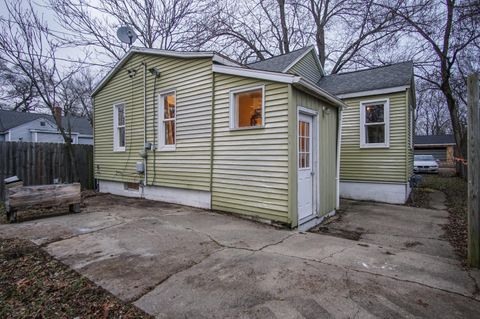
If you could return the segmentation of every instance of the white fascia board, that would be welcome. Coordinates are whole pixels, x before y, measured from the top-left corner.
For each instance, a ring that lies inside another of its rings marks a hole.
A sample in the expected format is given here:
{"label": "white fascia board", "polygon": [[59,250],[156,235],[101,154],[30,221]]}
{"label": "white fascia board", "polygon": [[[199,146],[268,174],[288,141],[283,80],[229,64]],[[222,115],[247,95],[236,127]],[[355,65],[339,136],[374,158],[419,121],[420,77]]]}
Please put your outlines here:
{"label": "white fascia board", "polygon": [[233,67],[217,65],[212,65],[212,71],[218,73],[254,78],[259,79],[268,80],[277,82],[291,84],[296,84],[309,90],[315,93],[330,102],[336,106],[343,108],[347,108],[347,105],[342,101],[333,95],[327,92],[311,82],[298,76],[287,74],[275,72],[256,70],[245,68]]}
{"label": "white fascia board", "polygon": [[217,65],[212,65],[212,71],[216,73],[220,73],[224,74],[240,76],[259,79],[275,81],[275,82],[286,83],[290,84],[298,82],[300,79],[300,77],[289,74],[285,74],[281,73],[265,71],[251,69],[243,67],[236,67]]}
{"label": "white fascia board", "polygon": [[401,86],[382,89],[373,90],[367,91],[356,92],[344,94],[340,94],[336,96],[339,98],[344,99],[358,97],[366,96],[379,95],[393,93],[398,92],[402,92],[410,88],[410,87],[411,86],[407,85],[405,86]]}
{"label": "white fascia board", "polygon": [[338,107],[345,109],[349,107],[341,100],[336,96],[333,95],[322,89],[310,81],[305,79],[301,78],[298,82],[300,85],[312,91],[333,104]]}
{"label": "white fascia board", "polygon": [[[47,130],[33,129],[28,130],[33,133],[51,134],[59,134],[61,133],[57,130]],[[69,134],[74,135],[79,135],[79,133],[77,132],[72,132]]]}
{"label": "white fascia board", "polygon": [[290,64],[281,72],[285,73],[296,64],[303,58],[313,50],[314,56],[317,64],[320,69],[321,72],[320,72],[323,77],[325,74],[324,70],[321,64],[317,54],[315,50],[313,44],[312,46],[311,44],[310,49],[305,52]]}
{"label": "white fascia board", "polygon": [[210,58],[214,61],[220,63],[233,66],[241,66],[241,65],[227,59],[213,52],[185,52],[164,50],[147,48],[140,48],[132,47],[115,65],[95,88],[91,95],[92,97],[98,93],[98,92],[113,76],[126,62],[133,54],[138,53],[148,54],[152,55],[172,57],[181,58]]}

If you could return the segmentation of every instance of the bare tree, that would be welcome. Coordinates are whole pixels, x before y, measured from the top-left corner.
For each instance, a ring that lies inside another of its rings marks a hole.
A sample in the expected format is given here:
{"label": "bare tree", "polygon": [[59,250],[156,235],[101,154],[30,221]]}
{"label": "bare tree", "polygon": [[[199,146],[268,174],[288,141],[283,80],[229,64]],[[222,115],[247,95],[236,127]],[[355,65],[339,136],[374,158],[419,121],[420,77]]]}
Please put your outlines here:
{"label": "bare tree", "polygon": [[478,31],[479,19],[475,12],[478,12],[478,0],[463,1],[447,0],[443,1],[435,0],[403,0],[399,6],[392,7],[388,1],[378,1],[377,6],[384,8],[388,8],[392,14],[406,22],[408,26],[403,32],[411,34],[411,42],[413,46],[417,45],[424,54],[423,61],[430,61],[431,67],[418,68],[417,76],[423,80],[431,84],[443,94],[448,108],[452,128],[458,150],[462,156],[466,158],[466,138],[465,123],[462,123],[461,99],[455,93],[454,85],[456,72],[458,72],[458,60],[462,53],[478,43],[480,35]]}
{"label": "bare tree", "polygon": [[56,107],[62,107],[62,91],[65,84],[80,69],[80,65],[67,67],[59,65],[57,58],[59,51],[66,44],[58,39],[51,37],[48,26],[35,10],[31,2],[24,5],[18,2],[14,5],[4,2],[10,19],[0,20],[0,49],[2,53],[1,57],[4,63],[13,69],[18,71],[20,75],[31,83],[40,101],[50,112],[54,117],[57,127],[65,142],[73,165],[75,165],[71,133],[65,129],[60,118],[56,116]]}
{"label": "bare tree", "polygon": [[422,81],[417,86],[417,105],[415,113],[416,132],[420,135],[437,135],[452,134],[448,110],[445,106],[445,101],[440,91],[437,90],[431,86],[428,82]]}
{"label": "bare tree", "polygon": [[40,106],[35,88],[29,79],[23,76],[16,68],[12,68],[7,65],[0,55],[0,84],[2,88],[0,99],[0,109],[6,109],[16,111],[27,112],[38,109],[42,106]]}
{"label": "bare tree", "polygon": [[193,23],[198,12],[199,2],[192,0],[105,0],[101,1],[85,0],[50,0],[50,6],[57,14],[60,24],[67,30],[76,34],[75,39],[79,44],[99,48],[106,53],[109,58],[120,59],[128,49],[128,45],[120,42],[117,38],[116,31],[118,27],[127,25],[133,28],[138,36],[138,45],[149,48],[158,48],[172,50],[178,49],[189,50],[195,30]]}

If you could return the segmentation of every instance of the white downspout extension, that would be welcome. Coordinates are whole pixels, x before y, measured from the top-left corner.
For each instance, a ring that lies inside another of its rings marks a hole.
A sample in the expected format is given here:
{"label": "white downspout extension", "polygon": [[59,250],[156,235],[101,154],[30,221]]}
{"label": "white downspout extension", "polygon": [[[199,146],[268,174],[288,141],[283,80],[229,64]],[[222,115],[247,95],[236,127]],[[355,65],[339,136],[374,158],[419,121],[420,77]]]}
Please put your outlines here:
{"label": "white downspout extension", "polygon": [[338,122],[337,133],[337,153],[336,180],[336,209],[338,210],[340,207],[340,156],[341,150],[342,128],[342,114],[343,116],[342,108],[339,108],[338,115],[338,119],[337,124]]}

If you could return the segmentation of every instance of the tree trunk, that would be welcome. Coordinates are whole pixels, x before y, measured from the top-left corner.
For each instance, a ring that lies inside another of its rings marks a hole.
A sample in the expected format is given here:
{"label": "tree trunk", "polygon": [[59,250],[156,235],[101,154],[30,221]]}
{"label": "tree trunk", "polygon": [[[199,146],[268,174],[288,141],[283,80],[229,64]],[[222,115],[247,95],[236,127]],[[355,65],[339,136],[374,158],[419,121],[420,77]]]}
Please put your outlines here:
{"label": "tree trunk", "polygon": [[325,38],[325,31],[323,26],[321,25],[317,25],[316,40],[319,57],[320,62],[322,66],[323,68],[325,64],[326,55]]}
{"label": "tree trunk", "polygon": [[285,8],[285,0],[277,0],[279,6],[281,23],[282,37],[283,53],[289,53],[290,51],[289,44],[288,29],[286,21]]}

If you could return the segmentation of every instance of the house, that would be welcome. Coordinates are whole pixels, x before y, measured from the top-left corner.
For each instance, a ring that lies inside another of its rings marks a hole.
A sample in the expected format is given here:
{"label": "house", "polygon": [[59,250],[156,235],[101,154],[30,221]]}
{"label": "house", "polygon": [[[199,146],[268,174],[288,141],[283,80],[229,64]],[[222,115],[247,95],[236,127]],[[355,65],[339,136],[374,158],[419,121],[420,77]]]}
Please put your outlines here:
{"label": "house", "polygon": [[456,144],[453,135],[427,135],[423,136],[417,135],[414,138],[414,151],[415,155],[432,155],[438,160],[445,163],[454,163],[454,153]]}
{"label": "house", "polygon": [[[4,110],[0,110],[0,142],[5,141],[39,142],[58,143],[64,143],[64,139],[58,130],[54,117],[52,115],[36,113],[28,113]],[[93,130],[88,119],[79,117],[69,116],[60,118],[63,126],[67,131],[70,127],[73,144],[93,144]]]}
{"label": "house", "polygon": [[[258,220],[282,224],[292,227],[307,228],[316,224],[339,207],[341,127],[342,113],[347,111],[347,103],[321,86],[325,74],[313,47],[307,47],[290,53],[247,65],[242,65],[214,52],[181,52],[139,48],[132,48],[102,80],[92,94],[94,101],[94,147],[95,175],[101,192],[159,200],[243,215]],[[403,123],[403,130],[409,129],[407,123]]]}
{"label": "house", "polygon": [[307,59],[316,58],[313,48],[306,48],[282,57],[281,71],[270,71],[241,65],[213,52],[177,52],[152,49],[132,48],[94,90],[94,165],[100,191],[129,196],[142,197],[238,214],[260,220],[283,224],[293,227],[311,225],[336,209],[339,205],[338,178],[339,119],[344,103],[316,85],[309,74],[324,73],[317,60],[314,65],[314,72],[293,71]]}
{"label": "house", "polygon": [[319,81],[319,86],[340,98],[349,106],[343,111],[342,126],[340,188],[340,195],[345,198],[404,204],[408,198],[410,193],[409,179],[413,174],[413,135],[415,99],[415,90],[413,68],[412,62],[405,62],[358,71],[326,76]]}

